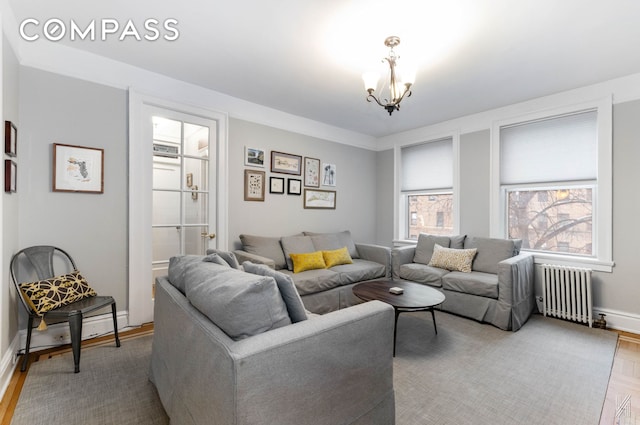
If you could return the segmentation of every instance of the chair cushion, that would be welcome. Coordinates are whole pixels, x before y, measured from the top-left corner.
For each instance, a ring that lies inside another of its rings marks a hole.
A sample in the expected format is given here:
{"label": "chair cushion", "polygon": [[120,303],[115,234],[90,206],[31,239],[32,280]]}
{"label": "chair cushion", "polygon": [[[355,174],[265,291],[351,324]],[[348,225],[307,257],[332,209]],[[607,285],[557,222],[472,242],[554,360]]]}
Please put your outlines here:
{"label": "chair cushion", "polygon": [[[221,267],[216,264],[204,263],[187,265],[185,284],[186,296],[193,306],[206,316],[232,339],[237,340],[242,339],[291,324],[287,309],[274,278],[267,276],[260,276],[227,267]],[[202,269],[195,274],[191,273],[195,268]]]}
{"label": "chair cushion", "polygon": [[316,252],[304,253],[291,253],[290,257],[293,263],[293,272],[298,273],[303,272],[309,270],[321,269],[325,269],[326,265],[324,261],[323,255],[321,251],[314,251]]}
{"label": "chair cushion", "polygon": [[473,264],[473,270],[487,273],[498,274],[498,262],[513,257],[518,251],[517,245],[514,240],[506,239],[471,237],[465,241],[465,249],[470,248],[475,248],[478,252]]}
{"label": "chair cushion", "polygon": [[448,290],[496,299],[498,298],[498,278],[496,274],[492,274],[474,271],[470,273],[452,272],[445,275],[442,279],[443,284],[441,288]]}
{"label": "chair cushion", "polygon": [[291,257],[292,253],[298,254],[307,253],[318,251],[314,246],[312,241],[309,236],[290,236],[281,238],[281,243],[284,253],[286,260],[287,267],[289,270],[293,270],[293,263]]}
{"label": "chair cushion", "polygon": [[339,249],[327,251],[322,251],[323,258],[326,265],[326,268],[330,268],[334,266],[348,264],[352,264],[353,260],[349,254],[346,246]]}
{"label": "chair cushion", "polygon": [[436,243],[441,246],[447,248],[450,246],[450,238],[447,236],[441,236],[431,235],[424,233],[420,233],[416,247],[413,262],[428,265],[433,254],[434,246]]}
{"label": "chair cushion", "polygon": [[96,292],[91,288],[85,278],[76,270],[71,273],[54,277],[49,279],[34,282],[24,283],[20,283],[19,286],[23,296],[32,309],[40,316],[47,312],[59,307],[70,304],[85,298],[96,296]]}
{"label": "chair cushion", "polygon": [[442,287],[441,277],[450,272],[448,270],[434,267],[418,263],[408,263],[400,266],[399,275],[400,278],[406,280],[426,284],[430,286],[438,287]]}
{"label": "chair cushion", "polygon": [[255,264],[249,261],[244,261],[243,266],[244,272],[265,276],[269,276],[274,278],[286,306],[290,319],[294,323],[308,319],[306,311],[299,294],[291,277],[283,273],[276,271],[265,265]]}
{"label": "chair cushion", "polygon": [[239,237],[243,246],[243,250],[249,253],[272,259],[274,261],[276,269],[281,269],[287,267],[287,264],[280,241],[280,237],[267,237],[241,234]]}
{"label": "chair cushion", "polygon": [[445,248],[435,243],[434,248],[434,253],[428,265],[434,267],[455,271],[470,273],[473,260],[477,252],[477,249],[455,249]]}

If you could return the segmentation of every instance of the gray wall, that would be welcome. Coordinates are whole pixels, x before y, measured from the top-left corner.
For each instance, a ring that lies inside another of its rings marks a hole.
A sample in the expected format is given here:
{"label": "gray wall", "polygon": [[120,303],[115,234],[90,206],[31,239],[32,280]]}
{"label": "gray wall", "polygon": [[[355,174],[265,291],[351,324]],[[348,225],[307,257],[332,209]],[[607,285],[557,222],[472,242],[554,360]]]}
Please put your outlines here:
{"label": "gray wall", "polygon": [[[613,258],[616,263],[612,273],[594,272],[593,296],[595,307],[625,314],[640,315],[640,288],[637,263],[638,245],[638,219],[640,215],[640,199],[637,187],[640,180],[640,168],[637,163],[640,156],[640,119],[640,100],[613,105]],[[490,200],[490,133],[489,129],[460,135],[460,232],[465,234],[489,236],[490,228],[489,206]],[[386,152],[378,152],[378,168],[393,168],[393,156]],[[378,233],[382,234],[394,226],[392,217],[380,216],[378,222]],[[390,203],[393,198],[393,188],[388,188],[378,195]]]}
{"label": "gray wall", "polygon": [[[0,353],[5,353],[12,341],[18,329],[18,307],[16,293],[10,280],[9,267],[11,257],[18,249],[18,229],[16,225],[19,215],[19,202],[20,196],[25,194],[22,183],[18,178],[17,183],[18,192],[10,194],[2,192],[2,232],[3,256],[2,261],[6,271],[3,276],[2,287],[3,294],[0,298],[3,302],[0,306],[0,322],[4,325],[0,326]],[[3,82],[3,95],[2,104],[4,120],[10,121],[16,125],[20,137],[21,122],[19,122],[18,105],[19,66],[17,58],[8,41],[3,36]],[[23,144],[18,144],[17,157],[10,158],[20,166],[24,166],[27,162],[18,160],[24,157],[24,148]],[[4,159],[10,159],[5,154]]]}
{"label": "gray wall", "polygon": [[[114,296],[120,311],[127,308],[127,97],[125,91],[22,66],[20,73],[20,115],[19,144],[21,164],[18,179],[21,191],[19,229],[21,247],[42,244],[55,245],[67,250],[74,258],[80,270],[97,292]],[[54,142],[104,149],[104,194],[63,193],[52,191],[52,155]]]}
{"label": "gray wall", "polygon": [[378,152],[376,162],[376,209],[377,215],[376,224],[377,228],[376,237],[376,243],[385,246],[393,247],[394,231],[393,225],[387,225],[393,223],[394,209],[393,195],[394,193],[393,188],[395,183],[394,176],[394,152],[391,148],[390,150]]}
{"label": "gray wall", "polygon": [[[229,241],[231,249],[239,245],[239,235],[243,233],[267,236],[289,235],[304,231],[328,232],[350,230],[356,242],[374,243],[376,239],[376,152],[336,143],[237,119],[229,119]],[[280,177],[289,178],[303,179],[303,177],[270,172],[269,162],[271,150],[320,159],[320,163],[336,164],[336,187],[322,186],[318,189],[337,191],[336,210],[320,210],[304,209],[302,196],[275,194],[268,193],[269,176]],[[244,201],[244,169],[263,170],[266,174],[267,189],[264,202]],[[267,155],[265,168],[245,167],[243,158],[245,146],[264,149]]]}

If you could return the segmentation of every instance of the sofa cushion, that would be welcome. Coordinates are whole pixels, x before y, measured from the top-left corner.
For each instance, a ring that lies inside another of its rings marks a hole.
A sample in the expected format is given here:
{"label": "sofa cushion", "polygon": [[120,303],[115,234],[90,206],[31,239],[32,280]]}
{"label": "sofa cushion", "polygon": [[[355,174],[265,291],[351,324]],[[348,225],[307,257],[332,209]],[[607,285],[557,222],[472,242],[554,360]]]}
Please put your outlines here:
{"label": "sofa cushion", "polygon": [[434,253],[428,265],[434,267],[455,271],[470,273],[472,269],[472,263],[478,249],[455,249],[445,248],[435,243],[434,248]]}
{"label": "sofa cushion", "polygon": [[215,249],[207,249],[207,255],[216,254],[222,258],[229,266],[236,269],[240,269],[240,265],[235,254],[232,252]]}
{"label": "sofa cushion", "polygon": [[337,234],[318,234],[314,235],[310,235],[310,237],[314,246],[315,250],[321,251],[330,250],[335,250],[345,246],[346,245],[342,244]]}
{"label": "sofa cushion", "polygon": [[299,294],[291,277],[283,273],[276,271],[265,265],[255,264],[246,260],[243,264],[244,272],[251,273],[258,275],[274,277],[281,295],[285,303],[290,319],[294,323],[308,319],[306,311]]}
{"label": "sofa cushion", "polygon": [[324,250],[322,252],[323,257],[327,268],[330,268],[334,266],[348,264],[352,264],[353,261],[346,247],[344,247],[337,249],[328,251]]}
{"label": "sofa cushion", "polygon": [[243,250],[250,253],[272,259],[275,263],[275,269],[281,269],[287,267],[286,261],[280,241],[280,237],[267,237],[242,234],[239,236],[243,246]]}
{"label": "sofa cushion", "polygon": [[291,253],[290,257],[293,263],[293,272],[298,273],[303,272],[309,270],[321,269],[325,269],[326,266],[323,255],[321,251],[314,251],[316,252],[304,253]]}
{"label": "sofa cushion", "polygon": [[168,271],[168,277],[171,284],[178,289],[181,293],[185,294],[185,273],[187,266],[193,263],[198,263],[203,262],[204,256],[200,255],[183,255],[179,256],[170,257]]}
{"label": "sofa cushion", "polygon": [[420,233],[416,247],[413,262],[428,265],[433,254],[434,246],[436,243],[443,247],[450,247],[450,238],[447,236],[430,235],[425,233]]}
{"label": "sofa cushion", "polygon": [[506,259],[513,257],[517,251],[516,244],[513,240],[505,239],[488,238],[478,237],[471,237],[466,239],[465,244],[465,248],[475,248],[478,252],[472,267],[474,271],[496,274],[498,273],[498,263]]}
{"label": "sofa cushion", "polygon": [[289,270],[293,270],[293,263],[291,257],[292,253],[298,254],[305,253],[309,253],[317,251],[312,242],[311,237],[307,236],[289,236],[281,238],[281,243],[284,253],[286,260],[287,267]]}
{"label": "sofa cushion", "polygon": [[310,236],[326,236],[335,235],[340,243],[335,248],[346,246],[349,252],[350,256],[354,259],[359,258],[359,253],[358,253],[356,245],[353,240],[351,234],[349,230],[339,232],[331,233],[321,233],[309,232],[305,231],[304,234]]}
{"label": "sofa cushion", "polygon": [[325,291],[337,287],[341,285],[339,274],[333,270],[325,269],[316,269],[294,274],[292,271],[286,270],[282,270],[282,273],[289,275],[292,279],[300,295],[303,296],[309,294]]}
{"label": "sofa cushion", "polygon": [[442,287],[441,277],[450,272],[446,269],[442,269],[418,263],[408,263],[400,266],[399,277],[402,279],[425,284],[436,287]]}
{"label": "sofa cushion", "polygon": [[496,299],[498,298],[498,278],[496,274],[492,274],[474,271],[470,273],[451,272],[442,277],[442,288],[447,290]]}
{"label": "sofa cushion", "polygon": [[456,235],[454,236],[450,236],[450,241],[449,248],[458,249],[463,249],[464,247],[464,243],[466,239],[466,235]]}
{"label": "sofa cushion", "polygon": [[229,268],[216,273],[207,273],[202,280],[189,278],[192,269],[200,268],[203,263],[195,263],[187,266],[185,285],[186,296],[193,306],[205,315],[231,338],[235,340],[242,339],[277,328],[291,324],[287,309],[274,278],[256,275]]}
{"label": "sofa cushion", "polygon": [[338,265],[331,268],[331,270],[339,274],[340,282],[343,285],[384,277],[386,273],[386,267],[379,263],[367,260],[360,259],[356,259],[350,264]]}

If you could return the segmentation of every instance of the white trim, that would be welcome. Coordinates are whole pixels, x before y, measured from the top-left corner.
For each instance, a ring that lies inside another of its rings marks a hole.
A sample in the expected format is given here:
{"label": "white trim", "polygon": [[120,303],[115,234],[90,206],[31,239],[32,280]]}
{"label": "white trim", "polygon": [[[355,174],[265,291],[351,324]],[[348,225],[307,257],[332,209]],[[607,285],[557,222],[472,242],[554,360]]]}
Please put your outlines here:
{"label": "white trim", "polygon": [[[602,271],[611,271],[607,264],[613,265],[612,252],[613,237],[612,239],[613,226],[612,195],[613,190],[612,171],[612,151],[613,139],[612,116],[613,108],[611,95],[599,99],[538,110],[526,114],[494,121],[491,126],[490,147],[491,162],[490,167],[491,184],[490,199],[490,236],[503,239],[506,235],[506,223],[505,190],[501,189],[500,176],[500,128],[504,126],[566,114],[584,110],[596,109],[598,116],[598,173],[596,201],[594,214],[595,230],[593,245],[596,260],[590,263],[603,267]],[[577,257],[573,257],[572,265],[581,265],[589,262]],[[544,254],[545,257],[563,261],[562,256],[553,254]]]}
{"label": "white trim", "polygon": [[150,286],[143,283],[152,281],[151,267],[152,255],[149,243],[151,239],[151,206],[148,200],[151,192],[152,182],[151,162],[146,160],[150,154],[146,149],[143,123],[145,106],[157,107],[208,119],[216,122],[218,148],[216,158],[217,181],[216,242],[219,249],[228,249],[228,114],[145,94],[133,89],[129,89],[129,294],[128,305],[137,307],[130,308],[129,323],[133,325],[139,325],[153,320],[152,306],[147,302],[151,297],[149,290]]}
{"label": "white trim", "polygon": [[625,312],[617,310],[608,309],[594,306],[593,313],[594,318],[599,318],[599,314],[602,313],[606,314],[605,320],[607,321],[607,328],[628,332],[640,335],[640,315]]}
{"label": "white trim", "polygon": [[3,354],[0,363],[0,399],[2,399],[9,385],[14,372],[19,363],[17,354],[20,346],[19,343],[21,337],[17,332],[8,348]]}

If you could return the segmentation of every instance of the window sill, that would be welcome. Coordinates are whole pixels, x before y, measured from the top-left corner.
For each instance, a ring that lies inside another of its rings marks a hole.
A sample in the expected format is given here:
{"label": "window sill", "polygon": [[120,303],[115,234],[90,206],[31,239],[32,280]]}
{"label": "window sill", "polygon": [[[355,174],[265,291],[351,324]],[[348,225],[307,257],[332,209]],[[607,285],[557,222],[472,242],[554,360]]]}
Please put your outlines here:
{"label": "window sill", "polygon": [[552,254],[523,250],[521,251],[531,253],[534,257],[534,264],[548,264],[575,267],[586,267],[596,271],[612,273],[615,265],[614,261],[605,261],[594,258],[585,258],[559,254]]}

